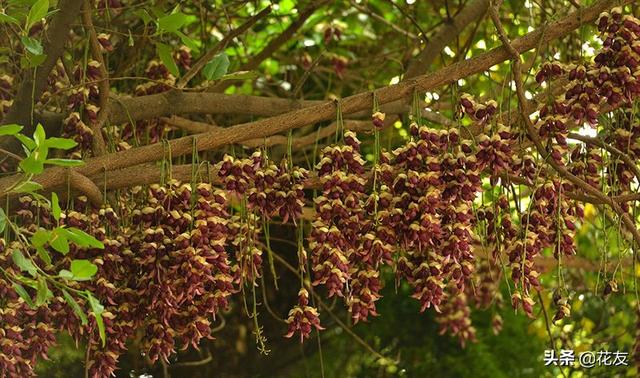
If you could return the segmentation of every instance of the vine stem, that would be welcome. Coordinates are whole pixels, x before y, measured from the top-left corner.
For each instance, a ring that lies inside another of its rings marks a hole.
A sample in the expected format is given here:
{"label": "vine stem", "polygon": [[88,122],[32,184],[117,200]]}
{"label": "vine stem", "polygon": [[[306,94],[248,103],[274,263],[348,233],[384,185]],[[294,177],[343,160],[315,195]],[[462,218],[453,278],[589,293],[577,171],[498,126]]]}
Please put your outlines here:
{"label": "vine stem", "polygon": [[[338,316],[334,314],[330,307],[323,301],[318,294],[316,294],[311,284],[305,281],[305,285],[312,295],[318,302],[319,306],[328,313],[331,318],[348,334],[359,344],[379,359],[386,359],[383,355],[374,349],[365,341],[348,327]],[[285,260],[274,252],[274,258],[295,275],[299,277],[300,275],[298,271]]]}
{"label": "vine stem", "polygon": [[0,153],[5,154],[13,158],[18,161],[22,161],[23,159],[22,157],[9,151],[2,148],[0,148]]}
{"label": "vine stem", "polygon": [[[556,350],[555,341],[554,337],[553,337],[550,323],[548,314],[546,310],[540,290],[537,290],[538,301],[539,299],[541,306],[541,307],[545,321],[545,323],[547,331],[549,337],[552,350],[557,354],[558,351]],[[562,368],[560,369],[562,376],[566,378],[566,376]]]}

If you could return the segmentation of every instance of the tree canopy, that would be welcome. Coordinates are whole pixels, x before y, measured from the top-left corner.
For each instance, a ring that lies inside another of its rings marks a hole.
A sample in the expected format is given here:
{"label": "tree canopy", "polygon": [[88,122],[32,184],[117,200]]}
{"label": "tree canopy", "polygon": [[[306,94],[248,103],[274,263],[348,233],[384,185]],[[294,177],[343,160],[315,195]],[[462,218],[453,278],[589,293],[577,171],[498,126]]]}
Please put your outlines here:
{"label": "tree canopy", "polygon": [[[639,245],[640,127],[636,112],[640,86],[640,21],[633,0],[493,1],[486,0],[210,1],[122,0],[0,0],[0,377],[207,376],[441,376],[445,377],[632,376],[638,374],[640,344],[636,249]],[[565,365],[557,356],[575,356]],[[581,356],[596,357],[591,367]]]}

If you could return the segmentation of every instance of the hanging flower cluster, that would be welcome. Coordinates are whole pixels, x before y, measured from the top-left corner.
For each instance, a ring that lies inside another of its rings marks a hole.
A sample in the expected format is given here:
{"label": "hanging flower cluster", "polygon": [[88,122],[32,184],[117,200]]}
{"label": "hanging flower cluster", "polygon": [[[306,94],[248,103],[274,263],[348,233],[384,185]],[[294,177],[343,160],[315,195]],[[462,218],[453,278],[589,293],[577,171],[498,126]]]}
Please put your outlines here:
{"label": "hanging flower cluster", "polygon": [[223,187],[227,190],[247,197],[247,205],[249,209],[254,210],[260,215],[269,219],[275,216],[280,216],[285,223],[290,219],[294,221],[301,216],[304,203],[303,183],[308,177],[308,171],[297,166],[292,167],[286,159],[282,160],[279,166],[268,160],[261,151],[257,151],[247,158],[238,159],[226,154],[218,165],[218,175],[222,181]]}
{"label": "hanging flower cluster", "polygon": [[441,310],[436,316],[436,321],[439,325],[441,335],[447,333],[452,336],[457,337],[462,347],[465,347],[466,342],[476,342],[476,331],[471,322],[471,310],[468,304],[468,300],[467,295],[463,292],[458,292],[457,287],[452,287],[451,290],[446,290],[446,300],[439,310]]}
{"label": "hanging flower cluster", "polygon": [[491,321],[491,327],[494,334],[496,335],[500,333],[502,329],[503,321],[497,309],[502,309],[503,305],[503,298],[500,285],[502,277],[502,269],[489,258],[476,260],[475,283],[473,286],[467,286],[466,290],[466,294],[475,305],[476,308],[484,310],[491,308],[493,309],[493,313]]}
{"label": "hanging flower cluster", "polygon": [[[90,349],[89,373],[93,377],[109,376],[116,369],[118,357],[126,351],[126,343],[136,330],[141,330],[141,340],[145,353],[152,362],[160,358],[166,361],[175,348],[197,347],[200,340],[210,336],[211,321],[217,313],[228,306],[229,296],[237,290],[234,284],[234,268],[228,256],[228,220],[226,193],[207,184],[198,184],[194,190],[188,185],[172,180],[166,185],[151,185],[144,201],[129,210],[130,224],[124,224],[112,208],[94,209],[83,196],[76,199],[72,208],[63,213],[61,223],[89,232],[104,243],[105,250],[80,248],[72,244],[64,257],[54,253],[53,265],[47,268],[53,273],[67,267],[71,259],[87,259],[99,267],[95,280],[78,282],[68,281],[70,287],[80,290],[90,290],[105,307],[102,317],[107,335],[105,347],[101,345],[95,319],[91,316],[87,326],[83,326],[60,292],[54,291],[54,297],[49,305],[30,311],[11,287],[4,287],[8,298],[14,298],[15,305],[3,306],[1,311],[10,311],[12,306],[25,307],[25,315],[17,326],[39,319],[43,324],[33,323],[39,329],[51,331],[51,335],[37,331],[44,337],[35,336],[26,328],[35,355],[25,354],[24,362],[3,366],[0,372],[19,368],[27,377],[36,357],[46,354],[46,350],[54,341],[54,331],[67,330],[76,338],[88,337]],[[26,196],[20,199],[20,207],[16,212],[24,228],[32,232],[51,223],[50,211]],[[20,356],[14,351],[0,353],[0,360]],[[5,263],[11,264],[11,256],[5,257],[4,240],[0,239]]]}
{"label": "hanging flower cluster", "polygon": [[603,165],[603,159],[600,151],[588,145],[577,144],[572,150],[570,156],[571,162],[569,166],[570,172],[583,180],[593,187],[595,188],[599,188],[601,179],[599,170]]}
{"label": "hanging flower cluster", "polygon": [[343,297],[348,294],[346,285],[350,277],[349,257],[358,247],[360,233],[364,218],[362,206],[366,180],[363,176],[364,172],[364,161],[360,155],[358,138],[351,132],[346,132],[344,137],[345,145],[341,146],[328,146],[323,149],[317,168],[322,187],[322,194],[314,199],[317,214],[310,237],[309,246],[312,253],[312,270],[314,274],[314,285],[326,285],[330,297],[336,295]]}
{"label": "hanging flower cluster", "polygon": [[293,336],[294,334],[299,333],[301,343],[306,338],[308,338],[313,328],[320,330],[325,329],[320,326],[320,322],[317,309],[308,305],[309,303],[309,292],[303,288],[298,292],[298,302],[296,306],[290,310],[286,322],[288,326],[288,331],[285,337],[289,338]]}
{"label": "hanging flower cluster", "polygon": [[13,87],[13,77],[3,73],[0,77],[0,115],[3,116],[8,112],[13,103],[13,97],[11,91]]}
{"label": "hanging flower cluster", "polygon": [[464,290],[466,280],[473,270],[473,256],[471,248],[473,242],[472,227],[472,202],[480,189],[480,166],[475,155],[463,152],[468,144],[463,144],[457,129],[440,130],[414,124],[410,126],[411,135],[416,138],[393,152],[393,156],[382,160],[380,179],[384,185],[384,190],[380,195],[379,215],[381,224],[393,232],[400,255],[397,265],[398,276],[406,278],[414,288],[414,297],[421,302],[423,311],[433,305],[437,310],[444,296],[444,288],[449,281],[460,291]]}
{"label": "hanging flower cluster", "polygon": [[[0,309],[0,376],[22,377],[27,376],[33,376],[36,362],[39,358],[46,358],[48,348],[55,343],[55,335],[56,329],[53,323],[62,316],[66,315],[64,310],[54,304],[50,306],[33,309],[18,295],[14,286],[2,276],[0,280],[0,295],[2,302]],[[22,250],[20,243],[16,242],[6,245],[4,239],[0,239],[0,266],[8,273],[20,273],[12,262],[12,250]]]}
{"label": "hanging flower cluster", "polygon": [[540,137],[547,141],[547,147],[551,155],[557,162],[564,163],[568,147],[567,142],[568,126],[570,122],[580,125],[585,122],[595,126],[598,122],[597,117],[604,105],[615,108],[628,103],[640,93],[640,84],[636,74],[640,60],[640,50],[637,46],[640,41],[640,20],[630,15],[622,15],[622,8],[618,7],[606,13],[601,14],[597,22],[603,43],[603,49],[595,56],[593,64],[579,65],[563,65],[559,63],[546,63],[536,76],[537,82],[548,82],[562,75],[568,74],[569,83],[565,92],[558,96],[549,104],[544,104],[539,110],[539,117],[535,125]]}
{"label": "hanging flower cluster", "polygon": [[255,279],[262,277],[262,271],[263,253],[261,248],[259,248],[257,243],[259,239],[261,231],[261,220],[255,213],[245,213],[247,214],[234,215],[229,223],[229,238],[231,243],[235,248],[235,256],[238,264],[234,279],[235,282],[242,286],[246,283],[250,283],[253,286],[257,286]]}
{"label": "hanging flower cluster", "polygon": [[200,184],[193,192],[190,185],[171,180],[166,187],[155,185],[150,188],[148,206],[133,214],[133,222],[138,227],[131,229],[131,250],[134,254],[140,270],[137,281],[138,293],[145,304],[141,307],[146,313],[146,333],[142,340],[152,362],[161,357],[165,361],[174,350],[174,339],[180,340],[183,347],[196,346],[201,338],[209,336],[210,321],[220,309],[226,307],[228,297],[233,291],[230,263],[225,249],[227,234],[226,198],[224,192],[216,191],[208,184]]}

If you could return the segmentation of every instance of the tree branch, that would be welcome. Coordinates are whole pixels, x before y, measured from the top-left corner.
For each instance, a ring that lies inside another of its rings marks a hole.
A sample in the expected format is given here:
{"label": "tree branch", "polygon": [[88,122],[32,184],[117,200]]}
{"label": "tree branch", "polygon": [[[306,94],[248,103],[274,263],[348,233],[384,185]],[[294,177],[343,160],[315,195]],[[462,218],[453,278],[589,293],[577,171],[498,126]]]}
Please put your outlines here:
{"label": "tree branch", "polygon": [[99,95],[99,113],[96,121],[91,123],[91,129],[93,132],[93,152],[95,156],[103,155],[106,151],[105,143],[102,133],[102,128],[108,116],[108,112],[110,85],[108,80],[109,76],[105,60],[103,59],[101,46],[98,40],[92,19],[92,12],[93,8],[89,0],[84,0],[82,10],[82,17],[85,28],[89,38],[92,56],[100,65],[99,69],[102,80],[98,81]]}
{"label": "tree branch", "polygon": [[[175,90],[162,93],[137,97],[119,98],[111,102],[109,120],[111,124],[120,124],[161,117],[167,117],[175,115],[196,114],[235,114],[270,117],[297,110],[328,103],[327,101],[317,100],[299,100],[271,97],[244,95],[231,95],[216,93],[194,93],[180,92]],[[382,106],[382,110],[388,114],[405,113],[409,108],[404,101],[394,101]],[[350,114],[354,118],[370,118],[371,111],[363,111]],[[439,117],[426,115],[433,112],[425,111],[425,117],[443,120]]]}
{"label": "tree branch", "polygon": [[86,195],[90,202],[95,206],[99,208],[103,202],[103,197],[102,193],[99,189],[94,182],[85,176],[69,168],[68,173],[68,178],[70,182],[71,187]]}
{"label": "tree branch", "polygon": [[[192,134],[202,133],[212,131],[219,131],[224,130],[224,128],[206,123],[194,121],[179,117],[174,116],[170,118],[160,118],[166,123],[184,130]],[[322,128],[307,135],[295,137],[292,142],[292,147],[299,148],[312,144],[317,140],[322,139],[331,135],[335,134],[336,127],[336,123],[334,122],[327,126]],[[284,145],[288,143],[288,137],[280,135],[275,135],[264,138],[251,139],[239,142],[243,145],[249,147]],[[344,120],[344,128],[355,131],[370,130],[374,127],[370,120],[363,121],[357,120]]]}

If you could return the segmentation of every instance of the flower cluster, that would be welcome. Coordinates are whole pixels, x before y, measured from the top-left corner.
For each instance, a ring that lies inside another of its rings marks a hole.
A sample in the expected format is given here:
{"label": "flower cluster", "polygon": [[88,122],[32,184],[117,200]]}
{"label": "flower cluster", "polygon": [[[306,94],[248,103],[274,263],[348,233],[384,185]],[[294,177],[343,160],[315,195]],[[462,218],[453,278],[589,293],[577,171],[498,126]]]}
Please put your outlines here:
{"label": "flower cluster", "polygon": [[468,299],[466,293],[459,293],[455,287],[450,290],[452,291],[447,290],[447,296],[446,300],[439,310],[441,310],[435,317],[440,329],[440,334],[448,333],[453,336],[457,337],[463,349],[467,342],[476,342],[476,330],[472,325],[471,316],[471,310],[468,304]]}
{"label": "flower cluster", "polygon": [[312,255],[312,268],[314,275],[314,285],[325,284],[329,291],[329,297],[336,295],[342,297],[349,296],[346,286],[350,278],[350,256],[355,253],[359,246],[362,229],[365,224],[363,204],[366,180],[363,176],[364,170],[364,161],[360,154],[360,144],[354,133],[346,132],[344,136],[345,146],[328,146],[323,149],[321,159],[316,168],[322,185],[322,193],[314,199],[317,214],[310,237],[309,245]]}
{"label": "flower cluster", "polygon": [[602,156],[598,150],[587,144],[583,145],[578,144],[572,149],[570,157],[571,161],[569,168],[571,173],[587,182],[591,186],[595,188],[600,188],[600,174],[599,170],[603,165],[603,160]]}
{"label": "flower cluster", "polygon": [[289,338],[298,332],[300,335],[300,341],[303,342],[305,338],[308,338],[313,328],[320,330],[324,329],[320,324],[317,308],[309,306],[309,295],[307,289],[301,288],[298,294],[298,302],[296,306],[290,310],[286,322],[288,326],[288,331],[285,337]]}
{"label": "flower cluster", "polygon": [[371,196],[364,193],[367,182],[364,173],[364,161],[360,153],[360,142],[354,132],[347,131],[344,135],[344,146],[328,146],[323,150],[322,157],[317,167],[322,187],[322,194],[314,199],[317,215],[311,232],[309,245],[312,252],[312,267],[314,274],[314,285],[325,284],[329,291],[329,296],[337,295],[345,298],[354,323],[377,315],[375,302],[380,298],[381,283],[380,278],[380,269],[382,265],[391,263],[391,245],[378,237],[378,233],[383,227],[377,220],[379,203],[389,202],[381,197],[376,190]]}
{"label": "flower cluster", "polygon": [[0,115],[4,116],[3,115],[8,112],[9,108],[13,105],[13,97],[11,91],[13,87],[13,77],[6,74],[2,74],[4,75],[0,75]]}
{"label": "flower cluster", "polygon": [[234,246],[237,268],[233,280],[241,286],[247,283],[256,286],[256,279],[262,277],[262,251],[257,244],[261,231],[261,219],[254,213],[249,212],[245,214],[237,214],[232,217],[228,227],[230,244]]}
{"label": "flower cluster", "polygon": [[472,95],[468,94],[462,94],[460,101],[464,112],[475,121],[484,123],[493,117],[496,113],[497,109],[497,105],[496,101],[492,100],[488,101],[485,105],[477,102]]}
{"label": "flower cluster", "polygon": [[308,171],[297,166],[293,166],[284,158],[279,166],[269,161],[261,151],[256,151],[249,158],[237,159],[229,155],[225,155],[222,161],[218,164],[218,175],[226,189],[241,196],[246,196],[248,209],[254,210],[260,215],[267,218],[278,216],[286,222],[290,219],[294,221],[302,216],[302,209],[304,205],[304,198],[303,183],[308,177]]}
{"label": "flower cluster", "polygon": [[382,159],[380,178],[383,184],[378,210],[380,222],[383,226],[381,239],[386,241],[395,238],[394,244],[401,251],[397,266],[398,275],[407,279],[414,288],[413,296],[422,303],[422,310],[434,306],[437,310],[444,296],[444,288],[449,281],[460,291],[464,291],[465,283],[473,270],[473,256],[471,248],[473,242],[472,225],[472,203],[480,189],[480,166],[475,154],[465,152],[468,145],[462,141],[457,129],[440,130],[414,124],[410,126],[411,135],[416,139],[395,150],[392,157]]}
{"label": "flower cluster", "polygon": [[640,60],[640,50],[637,46],[640,41],[640,20],[628,15],[622,15],[622,7],[612,9],[611,14],[604,12],[598,19],[597,24],[603,40],[603,48],[594,59],[592,64],[565,66],[559,63],[546,63],[535,77],[539,82],[548,81],[561,75],[567,75],[569,81],[564,92],[548,104],[543,104],[539,110],[539,116],[535,126],[540,136],[548,142],[547,147],[553,159],[560,163],[565,163],[565,156],[568,151],[567,138],[569,121],[579,125],[585,122],[594,125],[598,123],[597,117],[604,104],[614,108],[627,104],[640,93],[640,82],[636,76]]}
{"label": "flower cluster", "polygon": [[[61,309],[52,306],[33,309],[17,294],[16,287],[2,277],[0,281],[0,295],[2,299],[2,305],[0,309],[0,347],[0,376],[21,377],[34,376],[35,362],[40,358],[46,358],[46,354],[49,347],[55,344],[55,328],[52,324],[55,318],[66,315]],[[19,271],[12,263],[12,252],[16,250],[21,251],[22,247],[20,243],[16,242],[6,245],[5,240],[0,238],[0,265],[5,272],[18,275]]]}
{"label": "flower cluster", "polygon": [[[5,281],[0,282],[5,298],[14,298],[13,302],[3,302],[0,311],[10,313],[17,305],[24,314],[12,329],[19,333],[25,328],[25,335],[9,339],[26,341],[20,351],[10,350],[0,351],[1,371],[16,372],[23,376],[30,376],[35,358],[46,354],[46,350],[54,341],[55,331],[68,330],[74,338],[88,337],[90,349],[89,372],[92,377],[110,376],[116,368],[118,357],[126,351],[126,341],[141,329],[141,342],[151,362],[161,358],[166,360],[176,347],[196,347],[201,339],[210,336],[210,325],[216,314],[227,307],[230,295],[236,291],[233,282],[236,269],[228,257],[228,205],[225,192],[202,182],[193,190],[190,185],[171,180],[167,185],[151,185],[143,202],[138,202],[125,212],[130,222],[124,222],[112,207],[93,208],[84,197],[74,199],[72,207],[62,213],[61,223],[70,227],[76,227],[93,235],[104,243],[105,249],[80,248],[72,244],[67,255],[51,253],[53,263],[50,267],[35,258],[51,274],[68,267],[70,259],[87,259],[99,267],[94,281],[66,281],[74,289],[91,291],[105,307],[102,317],[107,335],[105,347],[101,346],[95,317],[90,316],[88,325],[83,325],[57,289],[52,288],[54,296],[47,305],[31,311]],[[21,198],[16,213],[24,230],[34,232],[39,226],[48,227],[52,224],[51,210],[26,196]],[[15,269],[1,239],[2,264],[10,264],[6,269]],[[80,306],[87,306],[83,299],[79,299]],[[35,320],[34,327],[26,325]]]}

